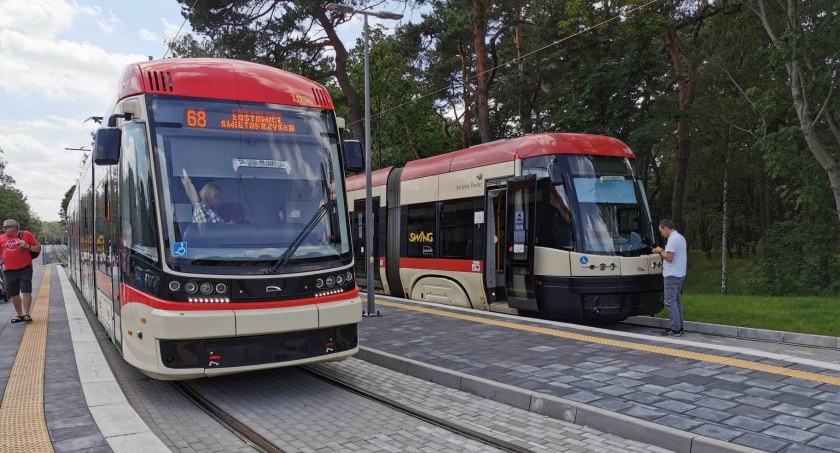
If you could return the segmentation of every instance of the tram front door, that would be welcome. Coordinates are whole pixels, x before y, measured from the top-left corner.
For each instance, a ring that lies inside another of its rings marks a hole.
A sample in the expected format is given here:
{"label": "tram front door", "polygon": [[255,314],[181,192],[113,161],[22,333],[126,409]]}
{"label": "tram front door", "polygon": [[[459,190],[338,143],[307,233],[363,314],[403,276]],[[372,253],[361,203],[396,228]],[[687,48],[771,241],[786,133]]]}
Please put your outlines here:
{"label": "tram front door", "polygon": [[536,208],[536,178],[533,174],[507,179],[507,219],[506,223],[504,273],[506,294],[509,306],[520,310],[537,311],[538,307],[535,296],[534,255]]}
{"label": "tram front door", "polygon": [[[355,269],[357,285],[364,290],[367,290],[367,268],[368,260],[371,255],[365,251],[366,239],[366,235],[365,218],[366,212],[364,200],[354,202],[354,211],[351,217],[351,223],[354,231],[353,238],[353,244],[355,263]],[[382,288],[382,283],[379,272],[380,265],[379,260],[379,218],[379,210],[380,200],[378,196],[372,199],[372,208],[374,225],[373,228],[373,255],[374,261],[373,265],[374,287],[374,291]]]}

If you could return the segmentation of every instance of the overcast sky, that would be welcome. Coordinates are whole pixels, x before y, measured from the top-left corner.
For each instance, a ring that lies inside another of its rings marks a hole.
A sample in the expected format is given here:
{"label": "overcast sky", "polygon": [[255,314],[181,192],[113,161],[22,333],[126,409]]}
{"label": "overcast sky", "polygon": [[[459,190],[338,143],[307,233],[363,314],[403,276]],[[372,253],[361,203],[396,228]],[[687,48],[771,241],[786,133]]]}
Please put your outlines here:
{"label": "overcast sky", "polygon": [[[126,65],[153,57],[160,60],[167,51],[163,41],[176,35],[183,22],[177,0],[0,0],[0,147],[4,152],[0,157],[7,162],[6,172],[16,180],[16,185],[28,198],[31,207],[42,220],[57,221],[61,201],[66,191],[77,181],[82,153],[64,148],[90,148],[92,131],[97,127],[92,121],[84,122],[90,116],[102,116],[116,91],[117,79]],[[361,18],[357,16],[339,31],[346,46],[351,47],[361,28]],[[187,23],[181,33],[191,32]]]}

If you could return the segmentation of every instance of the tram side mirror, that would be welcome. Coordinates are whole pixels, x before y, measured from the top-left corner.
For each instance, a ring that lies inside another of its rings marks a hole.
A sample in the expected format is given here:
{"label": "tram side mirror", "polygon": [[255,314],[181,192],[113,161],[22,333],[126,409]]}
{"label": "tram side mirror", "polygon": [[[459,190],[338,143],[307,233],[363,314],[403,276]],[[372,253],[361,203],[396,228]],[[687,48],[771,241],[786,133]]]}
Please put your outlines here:
{"label": "tram side mirror", "polygon": [[560,185],[564,183],[564,179],[559,165],[554,162],[551,162],[548,167],[549,177],[552,184],[556,185]]}
{"label": "tram side mirror", "polygon": [[96,133],[93,156],[95,164],[100,166],[107,165],[114,165],[119,163],[121,139],[121,129],[117,128],[99,128]]}
{"label": "tram side mirror", "polygon": [[343,140],[343,146],[345,166],[345,170],[358,173],[364,171],[363,151],[360,142],[357,140]]}

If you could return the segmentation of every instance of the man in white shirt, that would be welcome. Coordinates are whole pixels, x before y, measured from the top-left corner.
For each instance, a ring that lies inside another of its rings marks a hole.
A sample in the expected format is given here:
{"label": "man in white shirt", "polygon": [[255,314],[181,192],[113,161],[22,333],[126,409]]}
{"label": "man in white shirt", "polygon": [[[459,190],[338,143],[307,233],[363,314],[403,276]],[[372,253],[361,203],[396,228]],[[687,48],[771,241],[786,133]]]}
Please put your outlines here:
{"label": "man in white shirt", "polygon": [[661,334],[664,336],[683,336],[683,308],[681,302],[681,289],[686,277],[687,265],[687,246],[685,238],[676,231],[674,222],[669,219],[663,219],[659,224],[659,230],[662,236],[667,240],[665,248],[655,247],[652,251],[661,255],[663,259],[664,301],[669,313],[670,328]]}

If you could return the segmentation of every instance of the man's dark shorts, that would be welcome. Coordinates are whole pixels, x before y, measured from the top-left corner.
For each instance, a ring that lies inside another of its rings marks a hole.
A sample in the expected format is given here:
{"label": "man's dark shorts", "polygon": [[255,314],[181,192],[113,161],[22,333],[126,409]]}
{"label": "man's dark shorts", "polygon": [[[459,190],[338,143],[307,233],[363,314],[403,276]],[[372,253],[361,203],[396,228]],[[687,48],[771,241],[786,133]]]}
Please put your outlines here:
{"label": "man's dark shorts", "polygon": [[33,270],[31,266],[26,267],[26,268],[4,272],[4,277],[6,286],[7,296],[12,297],[20,294],[21,293],[32,293],[32,280]]}

